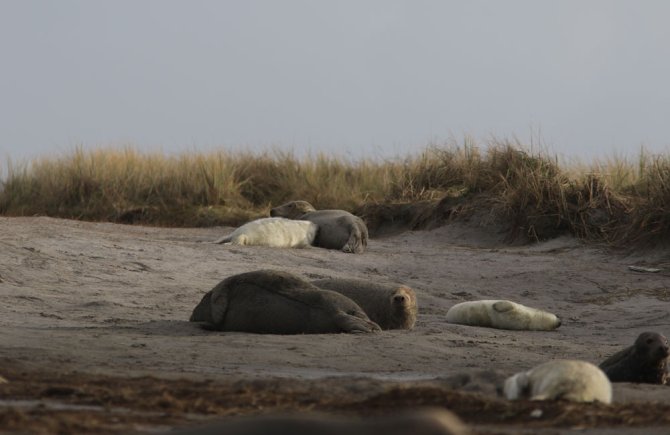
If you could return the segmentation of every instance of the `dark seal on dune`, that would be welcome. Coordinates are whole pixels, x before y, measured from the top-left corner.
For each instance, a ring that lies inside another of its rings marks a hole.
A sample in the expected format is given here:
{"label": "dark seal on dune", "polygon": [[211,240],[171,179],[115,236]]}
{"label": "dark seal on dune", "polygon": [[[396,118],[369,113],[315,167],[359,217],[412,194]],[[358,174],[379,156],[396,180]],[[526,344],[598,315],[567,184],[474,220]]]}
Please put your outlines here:
{"label": "dark seal on dune", "polygon": [[339,293],[321,289],[294,275],[286,272],[269,270],[260,270],[231,276],[225,279],[206,294],[195,308],[190,318],[191,322],[202,322],[205,329],[275,334],[326,333],[353,332],[372,332],[380,330],[379,326],[370,320],[363,310],[355,302]]}
{"label": "dark seal on dune", "polygon": [[317,210],[309,203],[305,201],[292,201],[272,209],[269,214],[273,217],[282,217],[290,219],[297,219],[311,221],[319,227],[314,242],[314,246],[330,249],[337,249],[349,253],[363,253],[367,247],[368,239],[368,230],[364,220],[344,210]]}
{"label": "dark seal on dune", "polygon": [[416,294],[412,288],[398,284],[385,284],[359,279],[328,278],[311,281],[318,287],[338,292],[348,297],[361,306],[368,316],[384,330],[389,329],[412,329],[416,321],[418,311]]}
{"label": "dark seal on dune", "polygon": [[667,338],[660,334],[653,332],[644,332],[638,336],[634,344],[614,354],[601,363],[600,367],[607,375],[612,382],[626,382],[660,384],[667,384],[669,380],[668,369],[668,357],[670,353]]}

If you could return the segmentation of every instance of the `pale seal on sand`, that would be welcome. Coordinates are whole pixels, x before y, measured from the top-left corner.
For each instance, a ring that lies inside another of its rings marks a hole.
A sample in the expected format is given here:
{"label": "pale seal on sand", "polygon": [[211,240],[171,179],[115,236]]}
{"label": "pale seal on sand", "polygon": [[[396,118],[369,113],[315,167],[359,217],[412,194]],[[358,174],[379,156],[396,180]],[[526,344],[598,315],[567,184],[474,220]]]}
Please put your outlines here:
{"label": "pale seal on sand", "polygon": [[272,209],[269,214],[274,217],[281,217],[292,219],[309,220],[319,227],[313,245],[328,249],[337,249],[349,253],[363,253],[367,247],[368,239],[368,230],[364,220],[344,210],[317,210],[309,203],[305,201],[292,201]]}
{"label": "pale seal on sand", "polygon": [[670,376],[668,372],[668,361],[670,352],[667,337],[654,332],[644,332],[638,336],[634,344],[614,354],[601,363],[600,367],[606,374],[612,382],[626,382],[660,384],[666,384],[670,382]]}
{"label": "pale seal on sand", "polygon": [[506,300],[479,300],[460,303],[453,306],[448,310],[446,317],[447,322],[475,326],[491,327],[500,329],[521,330],[552,330],[558,328],[561,324],[560,319],[554,314]]}
{"label": "pale seal on sand", "polygon": [[444,409],[440,408],[414,411],[407,411],[394,415],[370,417],[364,419],[330,415],[308,414],[269,415],[249,417],[238,417],[214,423],[208,423],[200,427],[191,427],[171,432],[172,435],[287,435],[305,434],[336,435],[465,435],[472,434],[468,427],[454,414]]}
{"label": "pale seal on sand", "polygon": [[312,281],[312,283],[318,287],[338,292],[353,300],[364,310],[371,320],[378,324],[383,330],[392,329],[413,329],[418,313],[416,294],[410,287],[398,284],[384,284],[360,279],[336,278],[326,278]]}
{"label": "pale seal on sand", "polygon": [[191,322],[202,322],[205,329],[275,334],[326,333],[351,332],[372,332],[380,330],[379,326],[370,320],[363,310],[353,301],[339,293],[321,289],[294,275],[286,272],[269,270],[260,270],[231,276],[225,279],[206,294],[195,308],[190,318]]}
{"label": "pale seal on sand", "polygon": [[570,360],[556,360],[541,364],[526,372],[517,373],[505,380],[503,390],[505,397],[511,400],[521,399],[540,400],[557,400],[561,399],[576,402],[590,402],[597,401],[607,404],[612,402],[612,385],[603,371],[596,366],[586,361]]}
{"label": "pale seal on sand", "polygon": [[213,243],[227,243],[235,245],[252,245],[285,248],[303,248],[312,245],[315,238],[318,226],[315,223],[304,220],[295,220],[276,217],[258,219],[247,223],[239,227],[230,234],[218,239]]}

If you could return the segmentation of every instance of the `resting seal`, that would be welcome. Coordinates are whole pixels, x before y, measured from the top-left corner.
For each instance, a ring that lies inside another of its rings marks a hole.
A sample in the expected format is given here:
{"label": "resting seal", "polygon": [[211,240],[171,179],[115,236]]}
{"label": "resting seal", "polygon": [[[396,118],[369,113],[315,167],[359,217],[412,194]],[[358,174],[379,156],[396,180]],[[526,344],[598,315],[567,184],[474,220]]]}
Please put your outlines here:
{"label": "resting seal", "polygon": [[514,330],[553,330],[561,325],[560,319],[554,314],[506,300],[479,300],[456,304],[449,309],[446,316],[446,322],[474,326],[480,326]]}
{"label": "resting seal", "polygon": [[292,219],[308,220],[319,226],[313,245],[328,249],[337,249],[349,253],[363,253],[367,246],[368,238],[368,228],[362,219],[344,210],[317,210],[309,203],[305,201],[293,201],[274,208],[270,212],[270,216]]}
{"label": "resting seal", "polygon": [[317,230],[317,225],[309,221],[301,220],[294,220],[274,217],[272,218],[264,218],[255,220],[242,225],[230,234],[218,239],[213,243],[229,243],[235,245],[254,245],[285,248],[303,248],[309,246],[313,243]]}
{"label": "resting seal", "polygon": [[467,435],[471,433],[467,426],[454,414],[442,408],[413,411],[406,411],[396,415],[369,417],[364,419],[339,416],[312,414],[266,415],[250,417],[237,417],[214,423],[209,423],[200,427],[191,427],[169,433],[173,435],[286,435],[305,434],[334,435],[445,435]]}
{"label": "resting seal", "polygon": [[417,315],[417,300],[414,290],[407,286],[396,284],[384,284],[358,279],[325,278],[311,282],[318,287],[338,292],[353,300],[364,310],[371,320],[378,324],[383,330],[392,329],[412,329],[415,323]]}
{"label": "resting seal", "polygon": [[596,366],[588,362],[573,360],[556,360],[541,364],[526,372],[517,373],[505,380],[503,390],[505,397],[511,400],[521,399],[540,400],[556,400],[560,399],[578,402],[588,402],[597,401],[607,404],[611,403],[612,397],[612,386],[606,375]]}
{"label": "resting seal", "polygon": [[634,344],[614,354],[601,363],[600,367],[606,374],[612,382],[626,382],[660,384],[667,384],[670,380],[668,372],[668,357],[670,352],[667,338],[660,334],[652,332],[644,332],[638,336]]}
{"label": "resting seal", "polygon": [[202,322],[206,329],[276,334],[327,333],[348,332],[371,332],[380,330],[379,326],[371,321],[361,308],[348,298],[338,293],[320,289],[296,276],[286,272],[267,270],[260,270],[231,276],[225,279],[206,294],[195,308],[190,318],[191,322]]}

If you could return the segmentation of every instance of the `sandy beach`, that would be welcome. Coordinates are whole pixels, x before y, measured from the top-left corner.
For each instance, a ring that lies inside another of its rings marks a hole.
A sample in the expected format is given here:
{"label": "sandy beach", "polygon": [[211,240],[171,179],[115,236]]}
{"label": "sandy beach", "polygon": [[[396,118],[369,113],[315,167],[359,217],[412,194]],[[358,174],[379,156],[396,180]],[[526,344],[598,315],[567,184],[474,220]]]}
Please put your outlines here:
{"label": "sandy beach", "polygon": [[[210,243],[233,228],[176,229],[82,222],[41,217],[0,218],[0,374],[10,382],[0,385],[0,427],[46,433],[57,427],[68,433],[93,432],[162,431],[204,420],[276,410],[330,410],[355,412],[355,402],[383,398],[376,412],[422,405],[440,406],[459,395],[491,404],[477,413],[460,408],[469,400],[458,399],[449,407],[479,433],[652,433],[670,432],[670,390],[669,386],[615,384],[613,406],[511,403],[496,396],[496,386],[507,376],[555,358],[582,359],[596,364],[634,341],[639,333],[650,330],[670,335],[670,259],[663,250],[624,252],[586,244],[567,236],[540,243],[517,246],[502,243],[504,235],[489,228],[454,222],[430,231],[408,231],[372,240],[362,256],[317,248],[287,249],[215,245]],[[187,319],[204,293],[229,275],[258,269],[286,270],[306,278],[347,277],[400,282],[415,289],[420,311],[415,329],[370,334],[270,335],[203,331]],[[445,322],[447,309],[458,302],[478,299],[508,299],[557,314],[564,324],[555,331],[511,331],[455,325]],[[171,391],[173,401],[159,417],[150,417],[151,394]],[[229,407],[202,405],[242,386],[255,394],[237,394]],[[176,387],[196,395],[203,409],[175,405],[181,400],[195,404],[193,396],[176,394]],[[430,391],[422,403],[421,395],[383,396],[398,387],[404,391]],[[270,391],[275,395],[260,409],[249,404]],[[531,419],[526,411],[540,405],[548,418]],[[632,265],[659,268],[658,274],[630,271]],[[111,398],[123,388],[128,400],[120,405]],[[128,411],[120,417],[112,412],[117,405]],[[105,385],[107,397],[90,386]],[[64,390],[59,394],[47,394],[55,386]],[[510,418],[500,417],[503,408]]]}

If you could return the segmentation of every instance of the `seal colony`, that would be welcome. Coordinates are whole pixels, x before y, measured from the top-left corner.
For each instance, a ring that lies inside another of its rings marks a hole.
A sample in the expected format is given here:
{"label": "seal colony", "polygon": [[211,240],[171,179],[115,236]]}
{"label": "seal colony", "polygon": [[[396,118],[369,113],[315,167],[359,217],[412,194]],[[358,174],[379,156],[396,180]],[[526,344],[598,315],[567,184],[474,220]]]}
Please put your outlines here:
{"label": "seal colony", "polygon": [[478,326],[514,330],[552,330],[558,328],[561,324],[560,319],[554,314],[507,300],[480,300],[460,303],[453,306],[449,309],[446,315],[447,322],[472,326]]}
{"label": "seal colony", "polygon": [[[331,333],[345,332],[358,333],[395,329],[413,329],[418,313],[417,297],[413,289],[405,285],[350,278],[326,278],[307,281],[288,272],[260,270],[228,277],[204,295],[190,317],[190,322],[199,322],[204,329],[274,334]],[[662,384],[668,383],[668,360],[670,352],[667,339],[660,334],[649,332],[640,335],[634,345],[614,354],[598,366],[586,361],[574,360],[553,360],[508,377],[499,392],[510,400],[524,399],[537,400],[566,400],[576,402],[600,402],[606,404],[612,403],[612,382],[644,382]],[[287,247],[304,247],[310,245],[352,253],[364,253],[368,239],[368,229],[361,219],[343,210],[317,210],[306,201],[293,201],[271,209],[271,217],[249,222],[215,243],[252,244]],[[561,326],[561,321],[555,314],[507,300],[490,299],[457,303],[446,312],[445,320],[449,323],[512,330],[551,331]]]}
{"label": "seal colony", "polygon": [[316,210],[309,202],[301,201],[292,201],[271,209],[270,213],[271,217],[280,217],[291,219],[307,220],[317,225],[318,229],[313,245],[318,247],[341,250],[347,253],[363,253],[367,247],[368,239],[368,230],[364,220],[344,210]]}
{"label": "seal colony", "polygon": [[230,234],[219,239],[214,242],[218,244],[227,243],[234,245],[252,245],[285,248],[303,248],[312,245],[316,235],[318,226],[312,222],[303,220],[294,220],[275,217],[258,219],[247,223],[239,227]]}
{"label": "seal colony", "polygon": [[204,295],[190,317],[190,322],[201,322],[205,329],[273,334],[330,333],[348,332],[357,333],[380,331],[380,327],[369,319],[363,310],[350,299],[336,292],[321,289],[298,277],[287,272],[268,270],[260,270],[231,276],[225,279]]}
{"label": "seal colony", "polygon": [[590,402],[597,401],[607,404],[612,402],[612,386],[605,373],[596,366],[586,361],[570,360],[556,360],[541,364],[526,372],[517,373],[505,380],[503,389],[505,397],[511,400],[523,399],[538,400],[556,400],[561,399],[576,402]]}
{"label": "seal colony", "polygon": [[660,384],[666,384],[670,382],[670,375],[668,371],[668,360],[670,353],[667,337],[654,332],[644,332],[638,336],[634,344],[614,354],[601,363],[600,367],[612,382],[626,382]]}
{"label": "seal colony", "polygon": [[318,287],[338,292],[353,300],[364,310],[371,320],[378,324],[383,330],[394,329],[412,329],[416,321],[418,311],[416,295],[412,288],[399,284],[384,284],[358,279],[327,278],[311,281]]}

